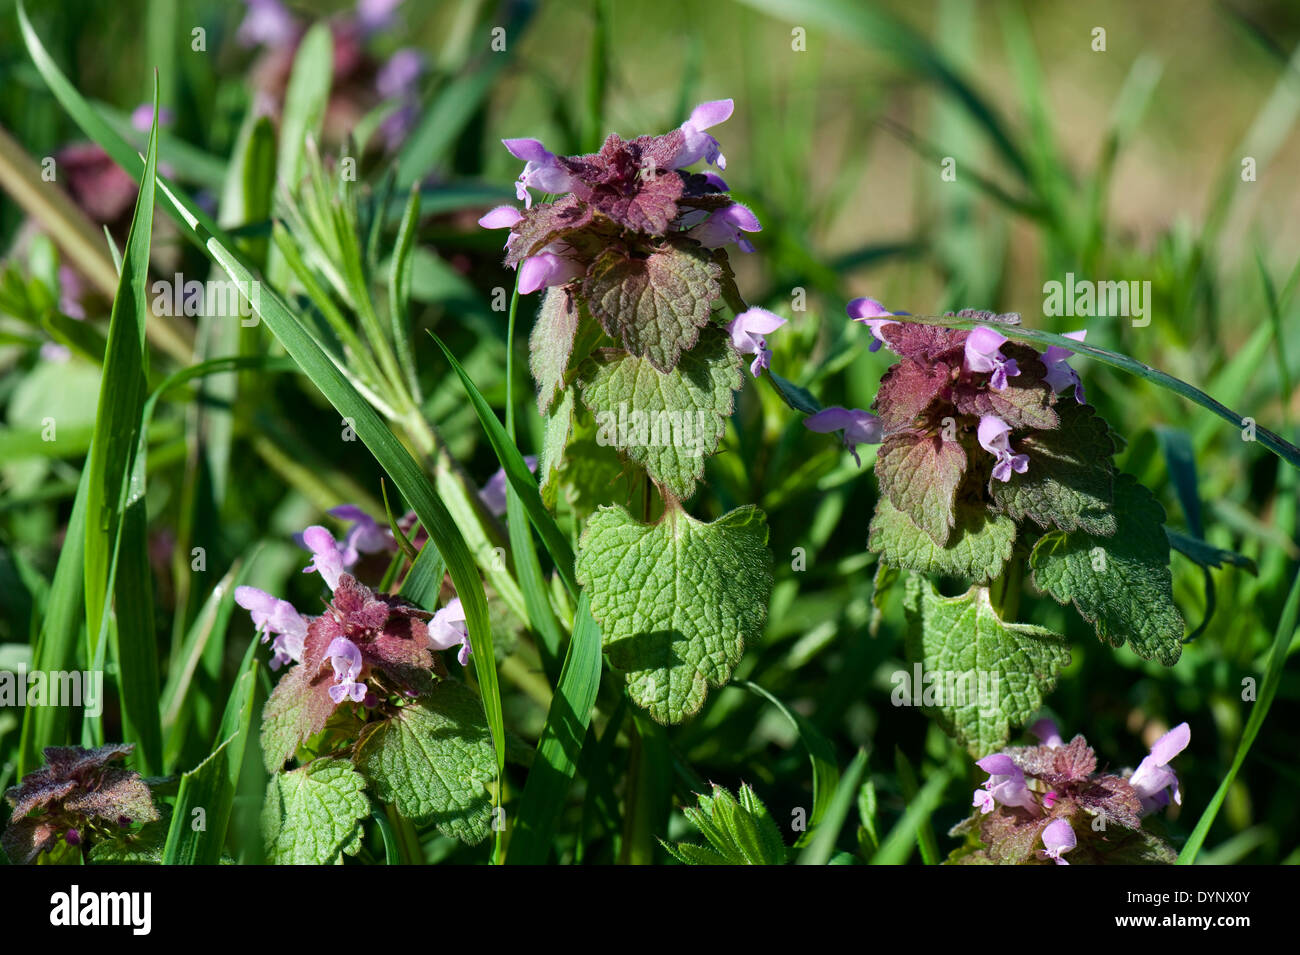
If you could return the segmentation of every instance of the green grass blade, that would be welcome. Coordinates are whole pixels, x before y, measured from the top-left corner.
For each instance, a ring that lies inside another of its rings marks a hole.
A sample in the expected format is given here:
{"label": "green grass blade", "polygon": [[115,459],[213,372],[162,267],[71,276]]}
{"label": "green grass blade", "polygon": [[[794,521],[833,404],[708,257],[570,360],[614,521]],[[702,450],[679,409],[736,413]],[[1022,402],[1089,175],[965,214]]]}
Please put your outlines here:
{"label": "green grass blade", "polygon": [[797,861],[801,865],[826,865],[834,854],[837,840],[851,808],[855,805],[859,786],[866,769],[868,754],[865,749],[860,749],[840,781],[825,815],[822,819],[815,835],[799,855]]}
{"label": "green grass blade", "polygon": [[157,649],[153,623],[152,578],[146,550],[143,492],[134,503],[128,498],[135,469],[147,385],[145,328],[149,311],[147,291],[156,163],[156,93],[155,116],[142,181],[124,254],[122,275],[112,306],[94,437],[86,466],[88,471],[84,565],[88,657],[95,658],[109,629],[108,616],[114,595],[118,609],[118,656],[124,739],[140,744],[137,756],[146,773],[162,771],[162,740],[157,703]]}
{"label": "green grass blade", "polygon": [[[84,622],[84,589],[85,501],[89,472],[83,469],[64,541],[46,602],[46,610],[31,664],[32,671],[57,672],[78,669],[78,652],[82,645],[80,638]],[[66,707],[33,707],[24,708],[18,756],[17,776],[25,775],[44,763],[41,754],[45,746],[66,744],[71,723],[71,711]]]}
{"label": "green grass blade", "polygon": [[574,573],[574,557],[570,543],[544,506],[534,479],[523,458],[493,411],[449,349],[431,332],[433,338],[462,382],[493,448],[505,472],[508,484],[518,495],[529,518],[542,540],[570,594],[576,597],[579,590]]}
{"label": "green grass blade", "polygon": [[222,723],[221,734],[224,738],[208,759],[182,777],[163,855],[163,864],[216,864],[220,861],[255,711],[256,689],[259,665],[250,646],[242,672],[235,682]]}
{"label": "green grass blade", "polygon": [[1257,701],[1253,705],[1231,765],[1178,856],[1177,864],[1186,865],[1193,864],[1236,777],[1267,716],[1281,680],[1289,649],[1296,634],[1297,617],[1300,612],[1300,572],[1297,572],[1276,630],[1266,670]]}
{"label": "green grass blade", "polygon": [[806,830],[796,842],[796,847],[803,847],[810,843],[818,827],[828,811],[839,784],[840,776],[833,745],[818,729],[802,716],[789,708],[775,696],[757,684],[749,681],[738,681],[735,685],[746,689],[769,702],[791,723],[808,754],[812,767],[813,793],[813,806]]}
{"label": "green grass blade", "polygon": [[437,609],[440,586],[447,567],[435,543],[431,539],[426,541],[403,582],[399,591],[400,595],[409,599],[431,612]]}
{"label": "green grass blade", "polygon": [[[937,840],[928,814],[921,817],[916,828],[916,842],[924,864],[933,865],[938,863],[939,856]],[[919,787],[914,769],[902,750],[896,748],[895,755],[896,771],[905,803],[909,805],[918,798]]]}
{"label": "green grass blade", "polygon": [[922,828],[929,825],[930,816],[939,804],[944,790],[949,781],[948,770],[941,770],[928,780],[914,799],[910,801],[903,815],[886,836],[879,849],[869,862],[874,865],[898,865],[906,862]]}
{"label": "green grass blade", "polygon": [[567,650],[562,670],[516,816],[515,831],[511,839],[507,861],[512,864],[545,864],[551,848],[553,829],[566,793],[575,773],[599,686],[602,662],[600,629],[590,614],[589,597],[584,591],[578,601],[573,635]]}

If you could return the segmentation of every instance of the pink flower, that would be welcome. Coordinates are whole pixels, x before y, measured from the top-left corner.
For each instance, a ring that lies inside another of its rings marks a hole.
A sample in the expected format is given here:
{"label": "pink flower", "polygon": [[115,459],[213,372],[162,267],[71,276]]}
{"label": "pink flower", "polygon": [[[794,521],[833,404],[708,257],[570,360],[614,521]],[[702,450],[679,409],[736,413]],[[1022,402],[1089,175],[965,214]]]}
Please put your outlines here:
{"label": "pink flower", "polygon": [[361,554],[380,553],[391,549],[395,542],[390,531],[385,527],[381,527],[373,517],[355,505],[345,504],[329,509],[328,514],[351,523],[342,545],[344,568],[348,570],[358,561]]}
{"label": "pink flower", "polygon": [[977,432],[979,442],[983,448],[997,458],[992,474],[994,479],[1004,482],[1009,481],[1011,472],[1023,473],[1027,470],[1029,462],[1027,455],[1014,453],[1009,446],[1009,437],[1010,427],[1001,417],[986,415],[981,417]]}
{"label": "pink flower", "polygon": [[518,285],[520,294],[528,294],[544,287],[563,285],[585,274],[586,270],[582,264],[559,253],[559,246],[553,243],[539,253],[524,259],[519,268]]}
{"label": "pink flower", "polygon": [[326,653],[335,673],[335,684],[329,688],[329,695],[335,704],[341,704],[346,698],[356,702],[362,702],[366,697],[366,686],[357,679],[361,672],[363,664],[360,650],[352,641],[345,637],[338,637],[331,641]]}
{"label": "pink flower", "polygon": [[1067,819],[1057,819],[1047,825],[1042,832],[1042,840],[1046,850],[1046,856],[1052,859],[1060,866],[1070,864],[1060,856],[1076,847],[1077,839]]}
{"label": "pink flower", "polygon": [[720,145],[716,139],[704,131],[725,121],[731,116],[734,110],[733,99],[706,102],[695,107],[687,121],[680,126],[684,139],[683,144],[673,161],[673,168],[685,168],[702,159],[722,169],[726,169],[726,161],[720,150]]}
{"label": "pink flower", "polygon": [[889,321],[884,317],[894,314],[888,311],[875,299],[863,297],[854,299],[848,303],[846,310],[851,319],[867,326],[873,335],[873,340],[869,350],[873,352],[878,351],[882,344],[887,344],[880,333],[880,329],[886,325],[898,323]]}
{"label": "pink flower", "polygon": [[971,331],[965,342],[965,362],[968,372],[991,372],[990,385],[994,390],[1001,391],[1007,387],[1007,378],[1020,374],[1015,360],[1006,358],[998,351],[1007,338],[991,328],[980,326]]}
{"label": "pink flower", "polygon": [[[1073,384],[1075,401],[1082,404],[1085,400],[1084,391],[1078,373],[1066,362],[1075,353],[1061,346],[1052,345],[1044,352],[1042,359],[1047,368],[1047,374],[1045,380],[1055,393]],[[1086,335],[1086,329],[1073,332],[1065,333],[1063,337],[1082,342]]]}
{"label": "pink flower", "polygon": [[264,46],[275,47],[289,44],[296,38],[298,27],[294,18],[279,0],[247,0],[248,10],[238,29],[237,38],[241,45],[248,47]]}
{"label": "pink flower", "polygon": [[818,433],[843,432],[843,443],[853,456],[859,467],[861,462],[856,450],[856,444],[878,444],[883,438],[883,426],[878,417],[871,413],[860,409],[847,409],[840,406],[832,406],[805,418],[803,424],[810,430]]}
{"label": "pink flower", "polygon": [[272,646],[274,655],[270,665],[273,670],[289,662],[302,662],[305,641],[308,628],[307,620],[290,603],[251,586],[236,587],[234,598],[238,605],[249,611],[256,630],[260,634],[263,644],[274,634]]}
{"label": "pink flower", "polygon": [[1176,774],[1168,766],[1172,759],[1186,748],[1190,740],[1190,727],[1185,721],[1163,735],[1151,748],[1150,754],[1146,756],[1128,781],[1136,791],[1142,803],[1144,815],[1168,805],[1170,798],[1168,790],[1172,790],[1172,797],[1175,804],[1182,804]]}
{"label": "pink flower", "polygon": [[715,212],[704,221],[688,230],[687,236],[697,241],[706,248],[715,248],[734,243],[744,252],[749,253],[754,251],[754,245],[743,236],[742,232],[761,232],[761,224],[753,212],[747,207],[738,203],[733,203]]}
{"label": "pink flower", "polygon": [[302,542],[313,554],[313,561],[304,569],[303,573],[318,572],[332,591],[337,588],[340,576],[346,571],[346,555],[344,550],[324,526],[314,525],[305,529],[302,535]]}
{"label": "pink flower", "polygon": [[786,323],[785,319],[763,308],[753,307],[739,314],[726,327],[733,345],[740,354],[752,354],[756,356],[751,364],[751,375],[756,379],[764,369],[769,368],[772,354],[766,343],[765,335],[775,331]]}
{"label": "pink flower", "polygon": [[428,624],[428,633],[430,645],[434,650],[447,650],[459,644],[461,648],[457,658],[462,666],[467,666],[471,650],[469,637],[465,621],[465,615],[460,599],[456,597],[436,612]]}
{"label": "pink flower", "polygon": [[536,189],[543,193],[559,194],[572,191],[576,181],[555,155],[547,150],[539,140],[527,138],[501,140],[510,153],[517,158],[525,161],[525,166],[517,181],[516,188],[517,198],[525,203],[526,208],[531,208],[532,196],[528,189]]}
{"label": "pink flower", "polygon": [[977,765],[990,775],[981,788],[975,791],[972,805],[979,807],[983,815],[992,812],[996,803],[1008,806],[1018,806],[1035,814],[1039,813],[1039,807],[1027,787],[1023,770],[1007,755],[998,752],[977,761]]}
{"label": "pink flower", "polygon": [[1051,748],[1057,748],[1063,746],[1063,741],[1056,723],[1049,718],[1045,717],[1035,722],[1030,728],[1030,732],[1038,738],[1042,744]]}

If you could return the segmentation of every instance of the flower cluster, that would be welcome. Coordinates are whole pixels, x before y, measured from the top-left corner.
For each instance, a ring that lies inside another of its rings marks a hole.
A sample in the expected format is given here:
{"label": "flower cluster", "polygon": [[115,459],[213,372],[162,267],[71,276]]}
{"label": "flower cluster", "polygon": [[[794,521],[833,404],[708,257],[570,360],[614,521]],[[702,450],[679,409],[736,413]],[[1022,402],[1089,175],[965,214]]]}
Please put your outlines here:
{"label": "flower cluster", "polygon": [[336,707],[350,702],[371,709],[391,699],[410,700],[427,693],[447,673],[435,651],[457,649],[460,665],[469,663],[470,641],[460,600],[454,597],[433,614],[396,595],[374,592],[350,572],[363,554],[390,551],[396,547],[391,533],[359,508],[347,505],[333,509],[330,514],[352,523],[341,541],[320,524],[306,528],[298,540],[312,555],[304,573],[317,572],[333,595],[319,616],[303,615],[289,602],[252,586],[236,587],[235,602],[248,611],[263,643],[271,641],[273,670],[294,663],[272,693],[266,711],[289,713],[294,746],[322,729]]}
{"label": "flower cluster", "polygon": [[[873,298],[857,298],[847,306],[849,318],[868,327],[872,335],[871,352],[887,346],[901,357],[888,371],[873,406],[880,416],[863,410],[829,409],[808,418],[804,425],[817,432],[844,430],[844,442],[851,451],[856,444],[894,440],[880,455],[929,439],[954,440],[959,433],[970,435],[991,458],[990,475],[994,481],[1009,482],[1013,473],[1025,474],[1030,458],[1011,447],[1012,431],[1047,430],[1060,426],[1053,408],[1057,393],[1072,384],[1076,401],[1082,405],[1085,396],[1077,373],[1066,363],[1072,352],[1055,345],[1042,354],[1027,346],[1014,344],[992,327],[981,326],[969,331],[893,320],[904,313],[892,313]],[[990,313],[966,311],[956,315],[975,319],[995,317]],[[1078,330],[1065,336],[1081,341],[1087,332]],[[950,437],[942,437],[943,428],[951,421]]]}
{"label": "flower cluster", "polygon": [[1127,773],[1098,772],[1095,753],[1080,734],[1065,744],[1051,720],[1040,720],[1031,730],[1042,742],[1037,746],[1016,747],[984,757],[976,763],[989,776],[972,798],[976,813],[953,829],[951,834],[968,836],[967,845],[955,853],[952,861],[967,863],[1033,864],[1038,863],[1171,863],[1174,853],[1155,834],[1143,829],[1142,818],[1180,799],[1177,777],[1168,763],[1189,744],[1189,724],[1182,723],[1161,737],[1135,771]]}
{"label": "flower cluster", "polygon": [[89,840],[109,838],[134,824],[151,822],[160,818],[149,789],[140,774],[119,765],[134,748],[131,744],[116,744],[90,749],[79,747],[46,747],[44,753],[47,765],[24,777],[20,783],[3,794],[12,807],[11,819],[0,840],[6,855],[14,864],[26,864],[63,843],[76,848]]}
{"label": "flower cluster", "polygon": [[[505,265],[518,269],[519,293],[526,294],[548,287],[573,286],[608,333],[632,354],[649,357],[659,372],[671,370],[680,352],[691,349],[710,316],[710,304],[732,283],[723,248],[733,245],[748,253],[754,248],[745,235],[762,230],[753,211],[727,197],[728,184],[714,171],[688,172],[687,168],[701,161],[722,169],[727,165],[718,142],[708,131],[731,117],[732,100],[702,103],[680,127],[666,134],[625,140],[611,133],[598,153],[569,157],[553,154],[538,139],[504,139],[506,150],[525,163],[516,183],[516,194],[523,207],[498,206],[478,220],[484,228],[507,230]],[[756,377],[770,356],[762,337],[781,325],[781,320],[759,309],[742,320],[728,328],[739,351],[757,356],[752,368]],[[534,194],[553,198],[539,203]]]}

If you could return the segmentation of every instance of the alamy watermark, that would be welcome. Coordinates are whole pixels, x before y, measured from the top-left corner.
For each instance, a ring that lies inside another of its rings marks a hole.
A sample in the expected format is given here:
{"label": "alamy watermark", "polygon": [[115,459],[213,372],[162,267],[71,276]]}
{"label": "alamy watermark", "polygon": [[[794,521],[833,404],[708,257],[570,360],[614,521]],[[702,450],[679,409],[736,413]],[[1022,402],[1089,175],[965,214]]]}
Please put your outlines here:
{"label": "alamy watermark", "polygon": [[176,273],[171,280],[157,280],[151,284],[152,299],[151,308],[154,315],[161,317],[190,316],[240,317],[242,326],[255,327],[259,321],[261,283],[255,280],[244,282],[228,280],[211,280],[203,282],[193,279],[186,281],[181,273]]}
{"label": "alamy watermark", "polygon": [[911,670],[895,670],[890,679],[894,687],[891,696],[893,706],[963,708],[974,705],[983,716],[994,716],[1000,711],[1000,675],[998,671],[976,670],[925,670],[921,663],[915,663]]}
{"label": "alamy watermark", "polygon": [[1095,281],[1075,278],[1074,273],[1068,272],[1064,282],[1053,280],[1045,282],[1043,286],[1044,302],[1043,311],[1046,316],[1057,317],[1132,317],[1132,327],[1145,327],[1151,323],[1151,281]]}
{"label": "alamy watermark", "polygon": [[597,443],[602,446],[613,446],[624,449],[636,447],[672,447],[684,450],[689,456],[698,457],[707,452],[718,436],[716,415],[705,409],[682,411],[655,411],[629,410],[626,402],[621,402],[616,410],[609,409],[596,412]]}
{"label": "alamy watermark", "polygon": [[84,714],[93,718],[101,716],[103,707],[103,672],[99,670],[77,671],[60,671],[28,670],[24,663],[18,663],[14,669],[0,671],[0,707],[48,706],[59,707],[78,707],[83,709]]}

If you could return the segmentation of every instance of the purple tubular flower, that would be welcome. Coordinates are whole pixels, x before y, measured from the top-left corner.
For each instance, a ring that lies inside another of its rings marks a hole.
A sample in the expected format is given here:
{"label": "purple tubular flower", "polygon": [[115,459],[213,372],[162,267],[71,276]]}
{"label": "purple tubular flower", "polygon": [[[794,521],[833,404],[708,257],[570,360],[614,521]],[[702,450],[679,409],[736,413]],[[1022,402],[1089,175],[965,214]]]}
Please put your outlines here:
{"label": "purple tubular flower", "polygon": [[869,412],[859,409],[846,409],[840,406],[832,406],[805,418],[803,423],[809,430],[819,433],[830,433],[836,431],[843,431],[843,443],[853,456],[857,465],[861,465],[860,457],[856,451],[856,444],[877,444],[883,439],[883,427],[879,418]]}
{"label": "purple tubular flower", "polygon": [[995,803],[1007,806],[1019,806],[1037,815],[1039,808],[1027,787],[1023,770],[1007,755],[998,753],[983,758],[975,764],[990,775],[981,788],[975,791],[972,805],[980,807],[981,813],[986,814],[993,811]]}
{"label": "purple tubular flower", "polygon": [[279,0],[247,0],[247,12],[238,29],[237,38],[241,45],[248,47],[267,46],[272,47],[285,45],[292,42],[297,32],[297,25],[293,17]]}
{"label": "purple tubular flower", "polygon": [[704,102],[695,108],[686,122],[681,125],[680,129],[684,136],[683,144],[673,161],[673,168],[683,169],[702,159],[721,169],[726,169],[726,161],[720,150],[720,145],[716,139],[704,131],[727,120],[734,111],[733,99]]}
{"label": "purple tubular flower", "polygon": [[345,637],[336,637],[325,651],[335,673],[335,684],[329,688],[329,695],[335,704],[341,704],[346,698],[356,702],[361,702],[366,698],[367,692],[365,684],[357,681],[362,669],[362,658],[360,650],[352,641]]}
{"label": "purple tubular flower", "polygon": [[711,170],[703,170],[700,174],[711,187],[719,192],[729,192],[729,186],[723,178]]}
{"label": "purple tubular flower", "polygon": [[1057,819],[1047,825],[1042,832],[1042,840],[1046,850],[1046,856],[1052,859],[1059,865],[1069,865],[1065,859],[1061,858],[1062,854],[1071,850],[1077,845],[1077,839],[1067,819]]}
{"label": "purple tubular flower", "polygon": [[687,236],[697,241],[706,248],[715,248],[734,243],[744,252],[751,254],[755,247],[741,233],[746,232],[761,232],[761,224],[753,212],[747,207],[738,203],[733,203],[715,212],[706,220],[688,231]]}
{"label": "purple tubular flower", "polygon": [[1020,374],[1015,360],[1007,359],[998,351],[1007,338],[991,328],[980,326],[971,331],[965,342],[965,361],[967,369],[972,372],[991,372],[990,385],[994,390],[1001,391],[1007,387],[1007,378]]}
{"label": "purple tubular flower", "polygon": [[331,509],[327,512],[333,516],[352,523],[342,544],[344,569],[350,569],[363,553],[377,553],[389,550],[394,541],[390,531],[386,528],[379,526],[373,517],[354,505],[346,504]]}
{"label": "purple tubular flower", "polygon": [[[1061,346],[1052,345],[1044,352],[1042,359],[1047,368],[1047,374],[1045,380],[1055,393],[1073,384],[1075,401],[1083,404],[1085,400],[1084,390],[1078,373],[1066,363],[1074,352]],[[1082,342],[1086,335],[1086,329],[1073,332],[1065,333],[1063,337]]]}
{"label": "purple tubular flower", "polygon": [[303,573],[318,572],[332,591],[336,589],[340,575],[345,572],[347,560],[344,550],[324,526],[314,525],[305,529],[302,535],[302,542],[313,554],[313,561],[304,569]]}
{"label": "purple tubular flower", "polygon": [[[492,515],[498,517],[504,514],[507,508],[507,501],[506,492],[507,480],[504,468],[500,468],[491,477],[479,492],[479,497]],[[524,460],[529,470],[535,472],[538,465],[538,457],[534,455],[526,455]]]}
{"label": "purple tubular flower", "polygon": [[752,377],[757,378],[763,370],[769,367],[772,353],[768,347],[764,336],[775,331],[786,323],[785,319],[766,309],[753,307],[739,314],[725,327],[733,345],[740,354],[752,354],[756,356],[750,366]]}
{"label": "purple tubular flower", "polygon": [[462,666],[467,666],[471,650],[468,632],[465,622],[465,615],[460,599],[456,597],[436,612],[428,624],[428,635],[431,648],[435,650],[447,650],[459,644],[461,648],[457,658]]}
{"label": "purple tubular flower", "polygon": [[576,182],[556,156],[547,150],[539,140],[527,138],[501,140],[510,153],[517,158],[525,161],[525,166],[516,183],[516,197],[525,203],[526,209],[531,207],[532,197],[528,190],[532,188],[544,193],[560,194],[572,191]]}
{"label": "purple tubular flower", "polygon": [[979,443],[984,449],[997,458],[992,474],[994,479],[1004,482],[1009,481],[1012,471],[1023,474],[1028,468],[1029,461],[1027,455],[1014,453],[1009,446],[1010,427],[1001,417],[986,415],[981,417],[977,432]]}
{"label": "purple tubular flower", "polygon": [[[522,213],[515,207],[508,205],[502,205],[492,209],[477,221],[480,226],[487,229],[511,229],[523,219]],[[513,231],[507,237],[504,247],[508,249],[517,236]]]}
{"label": "purple tubular flower", "polygon": [[484,228],[491,229],[512,228],[522,220],[523,215],[517,208],[509,205],[502,205],[493,208],[478,220],[478,224]]}
{"label": "purple tubular flower", "polygon": [[1151,748],[1150,754],[1146,756],[1128,781],[1138,793],[1145,814],[1167,806],[1170,800],[1170,789],[1174,804],[1181,804],[1181,795],[1179,791],[1177,775],[1167,765],[1173,758],[1185,749],[1190,740],[1190,727],[1185,721],[1163,735]]}
{"label": "purple tubular flower", "polygon": [[376,76],[376,91],[385,99],[399,99],[414,93],[424,69],[424,57],[417,49],[405,48],[397,51],[389,57]]}
{"label": "purple tubular flower", "polygon": [[308,628],[306,619],[287,601],[275,597],[259,589],[248,586],[236,587],[234,598],[237,604],[248,611],[263,643],[272,635],[276,635],[272,647],[274,654],[271,664],[273,670],[289,662],[301,662]]}
{"label": "purple tubular flower", "polygon": [[537,254],[524,259],[519,268],[518,284],[520,294],[529,294],[544,287],[563,285],[585,274],[585,269],[582,264],[555,251],[558,247],[553,244]]}
{"label": "purple tubular flower", "polygon": [[885,309],[877,300],[871,298],[864,297],[854,299],[848,303],[846,310],[851,319],[867,326],[873,335],[873,340],[869,349],[872,353],[876,351],[886,343],[880,333],[880,329],[885,325],[898,323],[888,321],[885,317],[893,314]]}
{"label": "purple tubular flower", "polygon": [[1045,717],[1035,722],[1030,728],[1030,732],[1039,739],[1042,744],[1051,748],[1056,748],[1063,745],[1063,741],[1056,723],[1049,718]]}

